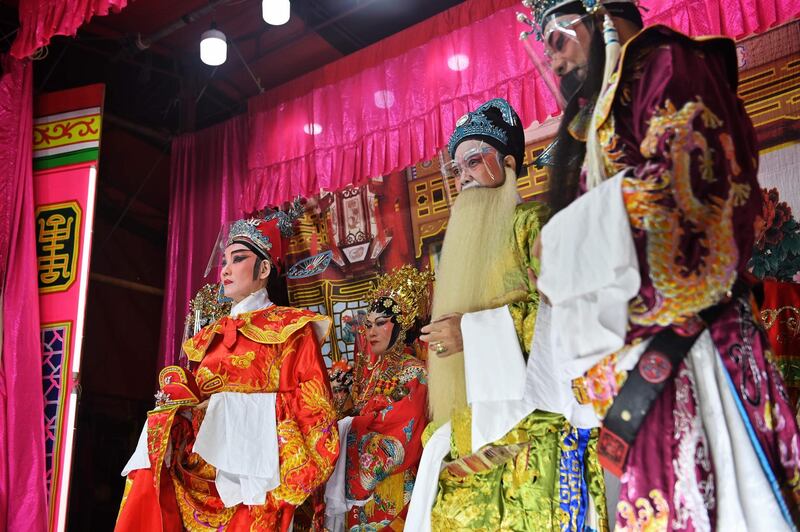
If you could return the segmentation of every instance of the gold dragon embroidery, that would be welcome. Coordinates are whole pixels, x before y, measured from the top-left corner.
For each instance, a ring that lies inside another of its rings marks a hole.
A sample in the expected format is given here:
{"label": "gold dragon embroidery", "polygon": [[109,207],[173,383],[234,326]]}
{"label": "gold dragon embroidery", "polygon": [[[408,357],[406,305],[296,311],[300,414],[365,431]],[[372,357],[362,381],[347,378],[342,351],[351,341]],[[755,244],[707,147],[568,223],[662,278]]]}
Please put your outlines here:
{"label": "gold dragon embroidery", "polygon": [[256,356],[254,351],[249,351],[241,355],[233,354],[229,356],[231,364],[235,367],[242,369],[248,369]]}
{"label": "gold dragon embroidery", "polygon": [[636,511],[630,502],[622,501],[618,503],[617,510],[621,519],[617,522],[616,529],[620,532],[658,532],[668,530],[670,508],[661,491],[654,489],[649,492],[649,498],[637,498],[635,502]]}
{"label": "gold dragon embroidery", "polygon": [[[653,308],[631,307],[631,321],[641,325],[667,325],[684,321],[695,313],[717,302],[730,288],[735,280],[738,251],[733,233],[732,210],[749,191],[740,186],[731,186],[727,198],[710,195],[708,201],[702,201],[694,195],[692,188],[692,173],[693,155],[699,153],[701,173],[710,148],[703,133],[695,130],[694,123],[699,117],[708,131],[722,127],[722,121],[699,99],[687,102],[679,111],[669,100],[651,118],[649,128],[640,148],[642,155],[649,159],[657,157],[664,146],[664,137],[669,137],[667,156],[671,162],[669,168],[644,178],[626,178],[623,183],[623,192],[632,227],[647,231],[647,258],[652,282],[657,294]],[[707,251],[700,265],[690,271],[685,266],[685,257],[681,245],[688,231],[692,231],[697,243]],[[733,158],[734,154],[726,150],[728,158]],[[714,176],[703,176],[706,182]]]}

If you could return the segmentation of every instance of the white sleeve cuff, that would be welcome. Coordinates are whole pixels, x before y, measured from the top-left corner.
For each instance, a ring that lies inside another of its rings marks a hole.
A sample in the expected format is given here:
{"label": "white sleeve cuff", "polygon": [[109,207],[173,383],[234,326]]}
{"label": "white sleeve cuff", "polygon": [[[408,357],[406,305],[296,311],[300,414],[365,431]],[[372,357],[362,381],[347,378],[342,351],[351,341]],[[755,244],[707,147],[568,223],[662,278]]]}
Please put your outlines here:
{"label": "white sleeve cuff", "polygon": [[525,362],[511,315],[508,306],[499,308],[464,314],[461,323],[461,327],[464,349],[466,388],[466,397],[469,404],[494,401],[517,400],[523,398],[525,383]]}
{"label": "white sleeve cuff", "polygon": [[335,530],[339,529],[339,523],[344,523],[344,516],[349,509],[346,498],[346,462],[347,436],[354,417],[349,416],[338,420],[338,429],[340,441],[340,452],[332,474],[327,483],[325,489],[325,519],[326,527],[330,530]]}
{"label": "white sleeve cuff", "polygon": [[591,428],[599,426],[599,422],[591,406],[578,404],[572,391],[571,381],[563,376],[560,366],[563,360],[552,351],[550,339],[550,308],[545,302],[540,302],[537,314],[534,334],[526,369],[525,391],[523,400],[476,403],[472,405],[472,450],[474,451],[502,437],[534,410],[539,410],[563,414],[576,428]]}
{"label": "white sleeve cuff", "polygon": [[431,511],[437,497],[439,476],[443,467],[443,461],[450,451],[451,429],[451,424],[449,421],[435,431],[425,446],[419,464],[405,523],[405,529],[417,532],[431,532]]}
{"label": "white sleeve cuff", "polygon": [[564,367],[570,377],[578,376],[600,358],[623,347],[628,326],[628,302],[638,293],[641,283],[637,255],[621,190],[624,171],[592,190],[555,215],[542,229],[541,273],[537,281],[538,289],[548,297],[552,305],[552,348],[554,352],[575,362]]}
{"label": "white sleeve cuff", "polygon": [[196,438],[194,449],[203,459],[217,469],[216,487],[226,508],[241,503],[249,505],[261,505],[265,503],[267,492],[279,486],[280,480],[276,412],[276,393],[250,393],[220,392],[211,396],[207,411]]}
{"label": "white sleeve cuff", "polygon": [[126,476],[132,471],[140,469],[149,469],[151,466],[147,446],[147,420],[145,420],[144,426],[140,434],[136,449],[123,469],[121,473],[122,476]]}

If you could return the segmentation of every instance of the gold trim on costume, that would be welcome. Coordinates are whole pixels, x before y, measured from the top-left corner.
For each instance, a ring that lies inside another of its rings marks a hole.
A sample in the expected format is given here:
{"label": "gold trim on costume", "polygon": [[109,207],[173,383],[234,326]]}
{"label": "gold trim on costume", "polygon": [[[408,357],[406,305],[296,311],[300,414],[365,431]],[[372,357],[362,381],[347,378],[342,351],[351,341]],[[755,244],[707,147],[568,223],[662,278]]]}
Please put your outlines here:
{"label": "gold trim on costume", "polygon": [[[318,340],[321,345],[330,333],[332,321],[330,317],[296,309],[291,309],[294,313],[302,314],[296,317],[292,323],[282,324],[284,316],[275,310],[286,308],[273,306],[269,308],[242,314],[235,319],[227,316],[202,329],[198,334],[186,341],[183,345],[183,349],[190,361],[199,363],[203,358],[215,335],[223,333],[222,321],[228,319],[238,320],[243,323],[237,326],[240,333],[247,338],[255,342],[267,345],[281,344],[286,342],[292,335],[308,324],[325,323],[327,326]],[[263,324],[253,324],[254,318],[263,318],[267,321]],[[276,322],[283,326],[279,331],[271,328]]]}

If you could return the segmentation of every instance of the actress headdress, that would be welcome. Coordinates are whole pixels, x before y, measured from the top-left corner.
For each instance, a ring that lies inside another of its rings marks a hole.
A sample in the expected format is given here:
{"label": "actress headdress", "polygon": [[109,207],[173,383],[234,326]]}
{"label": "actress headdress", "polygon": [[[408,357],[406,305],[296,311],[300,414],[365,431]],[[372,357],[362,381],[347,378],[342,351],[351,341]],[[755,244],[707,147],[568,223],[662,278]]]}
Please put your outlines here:
{"label": "actress headdress", "polygon": [[282,239],[291,237],[294,232],[294,223],[304,212],[304,208],[299,197],[286,212],[276,209],[269,209],[265,212],[264,216],[238,220],[231,225],[224,248],[236,242],[243,243],[265,258],[282,258]]}
{"label": "actress headdress", "polygon": [[434,279],[434,274],[428,270],[421,271],[409,265],[405,265],[380,277],[376,286],[368,293],[367,298],[372,309],[388,312],[395,315],[400,327],[404,330],[408,330],[413,326],[416,319],[427,314],[430,301],[430,286]]}
{"label": "actress headdress", "polygon": [[304,213],[305,208],[299,196],[286,211],[275,209],[267,209],[260,215],[224,224],[214,245],[204,276],[208,276],[212,269],[220,263],[226,247],[234,243],[241,243],[263,258],[270,260],[274,265],[279,266],[284,254],[284,241],[293,236],[295,223]]}

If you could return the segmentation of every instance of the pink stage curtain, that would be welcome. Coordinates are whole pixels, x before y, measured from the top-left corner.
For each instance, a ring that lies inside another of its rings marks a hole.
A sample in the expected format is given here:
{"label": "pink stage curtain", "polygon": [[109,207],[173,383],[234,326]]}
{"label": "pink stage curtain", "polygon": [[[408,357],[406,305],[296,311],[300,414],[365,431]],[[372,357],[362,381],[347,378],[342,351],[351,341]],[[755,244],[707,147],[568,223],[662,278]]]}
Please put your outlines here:
{"label": "pink stage curtain", "polygon": [[0,82],[0,168],[4,169],[0,177],[0,272],[0,299],[2,303],[2,350],[0,354],[0,530],[46,531],[48,513],[45,477],[45,446],[41,351],[34,221],[34,206],[32,172],[32,125],[33,121],[32,84],[33,66],[28,60],[20,61],[4,55],[0,60],[2,75]]}
{"label": "pink stage curtain", "polygon": [[247,116],[241,116],[214,127],[178,138],[172,144],[171,163],[168,253],[160,349],[160,366],[177,363],[189,301],[205,282],[203,276],[212,248],[223,222],[235,220],[244,214],[239,207],[242,188],[247,173]]}
{"label": "pink stage curtain", "polygon": [[39,48],[48,44],[54,35],[65,35],[72,36],[76,34],[79,27],[96,15],[101,16],[107,15],[110,11],[118,12],[126,6],[129,0],[20,0],[19,6],[20,30],[11,48],[11,55],[21,59],[30,56]]}
{"label": "pink stage curtain", "polygon": [[[246,185],[243,207],[248,210],[326,189],[333,190],[396,170],[433,156],[443,147],[458,118],[469,109],[491,97],[505,97],[516,108],[526,125],[535,120],[542,121],[557,111],[554,100],[538,76],[517,37],[523,28],[515,19],[519,2],[506,0],[470,0],[465,3],[295,81],[250,100],[249,110],[252,122],[249,164],[252,174]],[[646,2],[645,22],[665,24],[692,35],[717,34],[739,37],[788,21],[800,12],[800,0],[719,0],[659,2]],[[466,69],[453,71],[447,63],[459,54]]]}
{"label": "pink stage curtain", "polygon": [[[249,162],[252,174],[246,186],[243,208],[252,209],[321,190],[333,190],[402,168],[433,156],[445,144],[454,124],[465,112],[492,97],[503,97],[509,100],[523,117],[545,117],[558,110],[552,96],[533,74],[535,70],[517,38],[522,28],[513,15],[521,7],[516,0],[471,0],[296,81],[251,100],[249,110],[252,124]],[[310,134],[314,123],[322,129],[316,134]]]}
{"label": "pink stage curtain", "polygon": [[647,24],[661,23],[670,26],[690,35],[723,35],[736,39],[752,34],[763,32],[770,28],[792,20],[800,14],[800,0],[684,0],[667,2],[660,0],[645,0],[644,5],[650,10],[644,14]]}

